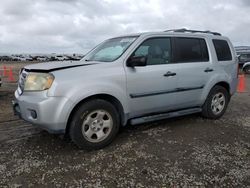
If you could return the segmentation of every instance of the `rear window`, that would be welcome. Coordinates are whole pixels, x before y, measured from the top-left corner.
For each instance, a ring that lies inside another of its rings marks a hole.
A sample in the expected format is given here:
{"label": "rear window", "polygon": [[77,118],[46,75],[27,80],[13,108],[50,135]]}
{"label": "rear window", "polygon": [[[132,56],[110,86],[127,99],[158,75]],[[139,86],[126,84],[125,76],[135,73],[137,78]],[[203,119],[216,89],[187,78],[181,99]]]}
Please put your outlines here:
{"label": "rear window", "polygon": [[204,62],[209,61],[209,58],[208,51],[206,43],[204,39],[196,38],[175,38],[176,52],[175,57],[177,62]]}
{"label": "rear window", "polygon": [[223,40],[220,40],[214,39],[213,42],[216,52],[218,61],[228,61],[232,60],[232,55],[228,44],[227,41]]}

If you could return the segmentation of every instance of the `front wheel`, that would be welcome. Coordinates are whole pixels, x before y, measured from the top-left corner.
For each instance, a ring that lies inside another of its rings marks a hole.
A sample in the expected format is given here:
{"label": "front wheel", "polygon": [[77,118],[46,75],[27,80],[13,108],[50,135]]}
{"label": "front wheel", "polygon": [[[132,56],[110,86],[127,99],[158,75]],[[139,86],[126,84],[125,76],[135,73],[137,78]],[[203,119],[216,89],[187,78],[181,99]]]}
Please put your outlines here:
{"label": "front wheel", "polygon": [[225,112],[229,102],[230,97],[229,93],[224,87],[217,85],[211,89],[211,90],[202,108],[202,116],[211,119],[217,119],[221,117]]}
{"label": "front wheel", "polygon": [[98,99],[84,103],[82,106],[81,105],[75,113],[71,122],[70,129],[70,136],[73,142],[79,147],[87,150],[100,149],[106,146],[111,143],[117,134],[119,130],[119,115],[117,111],[114,106],[110,103],[104,100]]}

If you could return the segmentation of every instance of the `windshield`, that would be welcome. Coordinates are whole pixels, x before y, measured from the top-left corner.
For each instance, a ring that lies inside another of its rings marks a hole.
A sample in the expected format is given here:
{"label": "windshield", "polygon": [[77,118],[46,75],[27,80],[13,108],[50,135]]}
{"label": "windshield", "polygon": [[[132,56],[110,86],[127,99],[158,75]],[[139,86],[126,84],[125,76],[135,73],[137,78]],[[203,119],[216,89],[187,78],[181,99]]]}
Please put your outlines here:
{"label": "windshield", "polygon": [[95,49],[88,54],[87,55],[85,58],[86,61],[95,61],[110,62],[115,60],[119,58],[127,49],[135,40],[138,37],[132,36],[134,37],[122,37],[110,39],[106,41],[101,44]]}

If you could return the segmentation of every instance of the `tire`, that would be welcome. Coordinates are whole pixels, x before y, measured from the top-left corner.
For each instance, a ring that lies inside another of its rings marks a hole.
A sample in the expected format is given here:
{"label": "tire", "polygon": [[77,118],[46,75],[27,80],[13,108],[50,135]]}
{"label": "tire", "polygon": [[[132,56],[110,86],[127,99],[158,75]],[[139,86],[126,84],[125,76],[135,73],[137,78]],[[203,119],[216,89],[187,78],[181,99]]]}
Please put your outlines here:
{"label": "tire", "polygon": [[246,74],[250,74],[250,65],[245,67],[244,66],[244,71]]}
{"label": "tire", "polygon": [[112,104],[104,100],[98,99],[92,100],[87,102],[80,106],[74,114],[70,125],[69,134],[71,139],[79,148],[87,150],[91,150],[100,149],[106,146],[112,142],[116,136],[119,130],[120,124],[120,120],[118,112]]}
{"label": "tire", "polygon": [[228,104],[230,100],[230,95],[228,91],[223,87],[218,85],[215,85],[210,91],[204,104],[202,108],[202,116],[209,119],[219,119],[225,112],[227,108]]}

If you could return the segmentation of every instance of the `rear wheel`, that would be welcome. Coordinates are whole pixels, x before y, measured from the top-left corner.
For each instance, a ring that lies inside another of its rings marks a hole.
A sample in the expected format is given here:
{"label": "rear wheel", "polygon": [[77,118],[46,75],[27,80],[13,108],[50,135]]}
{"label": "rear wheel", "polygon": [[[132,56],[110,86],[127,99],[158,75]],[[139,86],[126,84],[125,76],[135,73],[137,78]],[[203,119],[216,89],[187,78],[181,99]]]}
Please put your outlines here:
{"label": "rear wheel", "polygon": [[72,119],[70,127],[70,136],[74,143],[80,148],[89,150],[98,149],[102,148],[111,143],[117,134],[119,130],[119,115],[117,111],[114,106],[110,103],[104,100],[96,99],[85,103],[76,111]]}
{"label": "rear wheel", "polygon": [[211,89],[211,90],[202,108],[202,113],[203,117],[209,118],[212,119],[217,119],[221,117],[225,112],[229,102],[230,96],[228,92],[224,87],[217,85]]}

